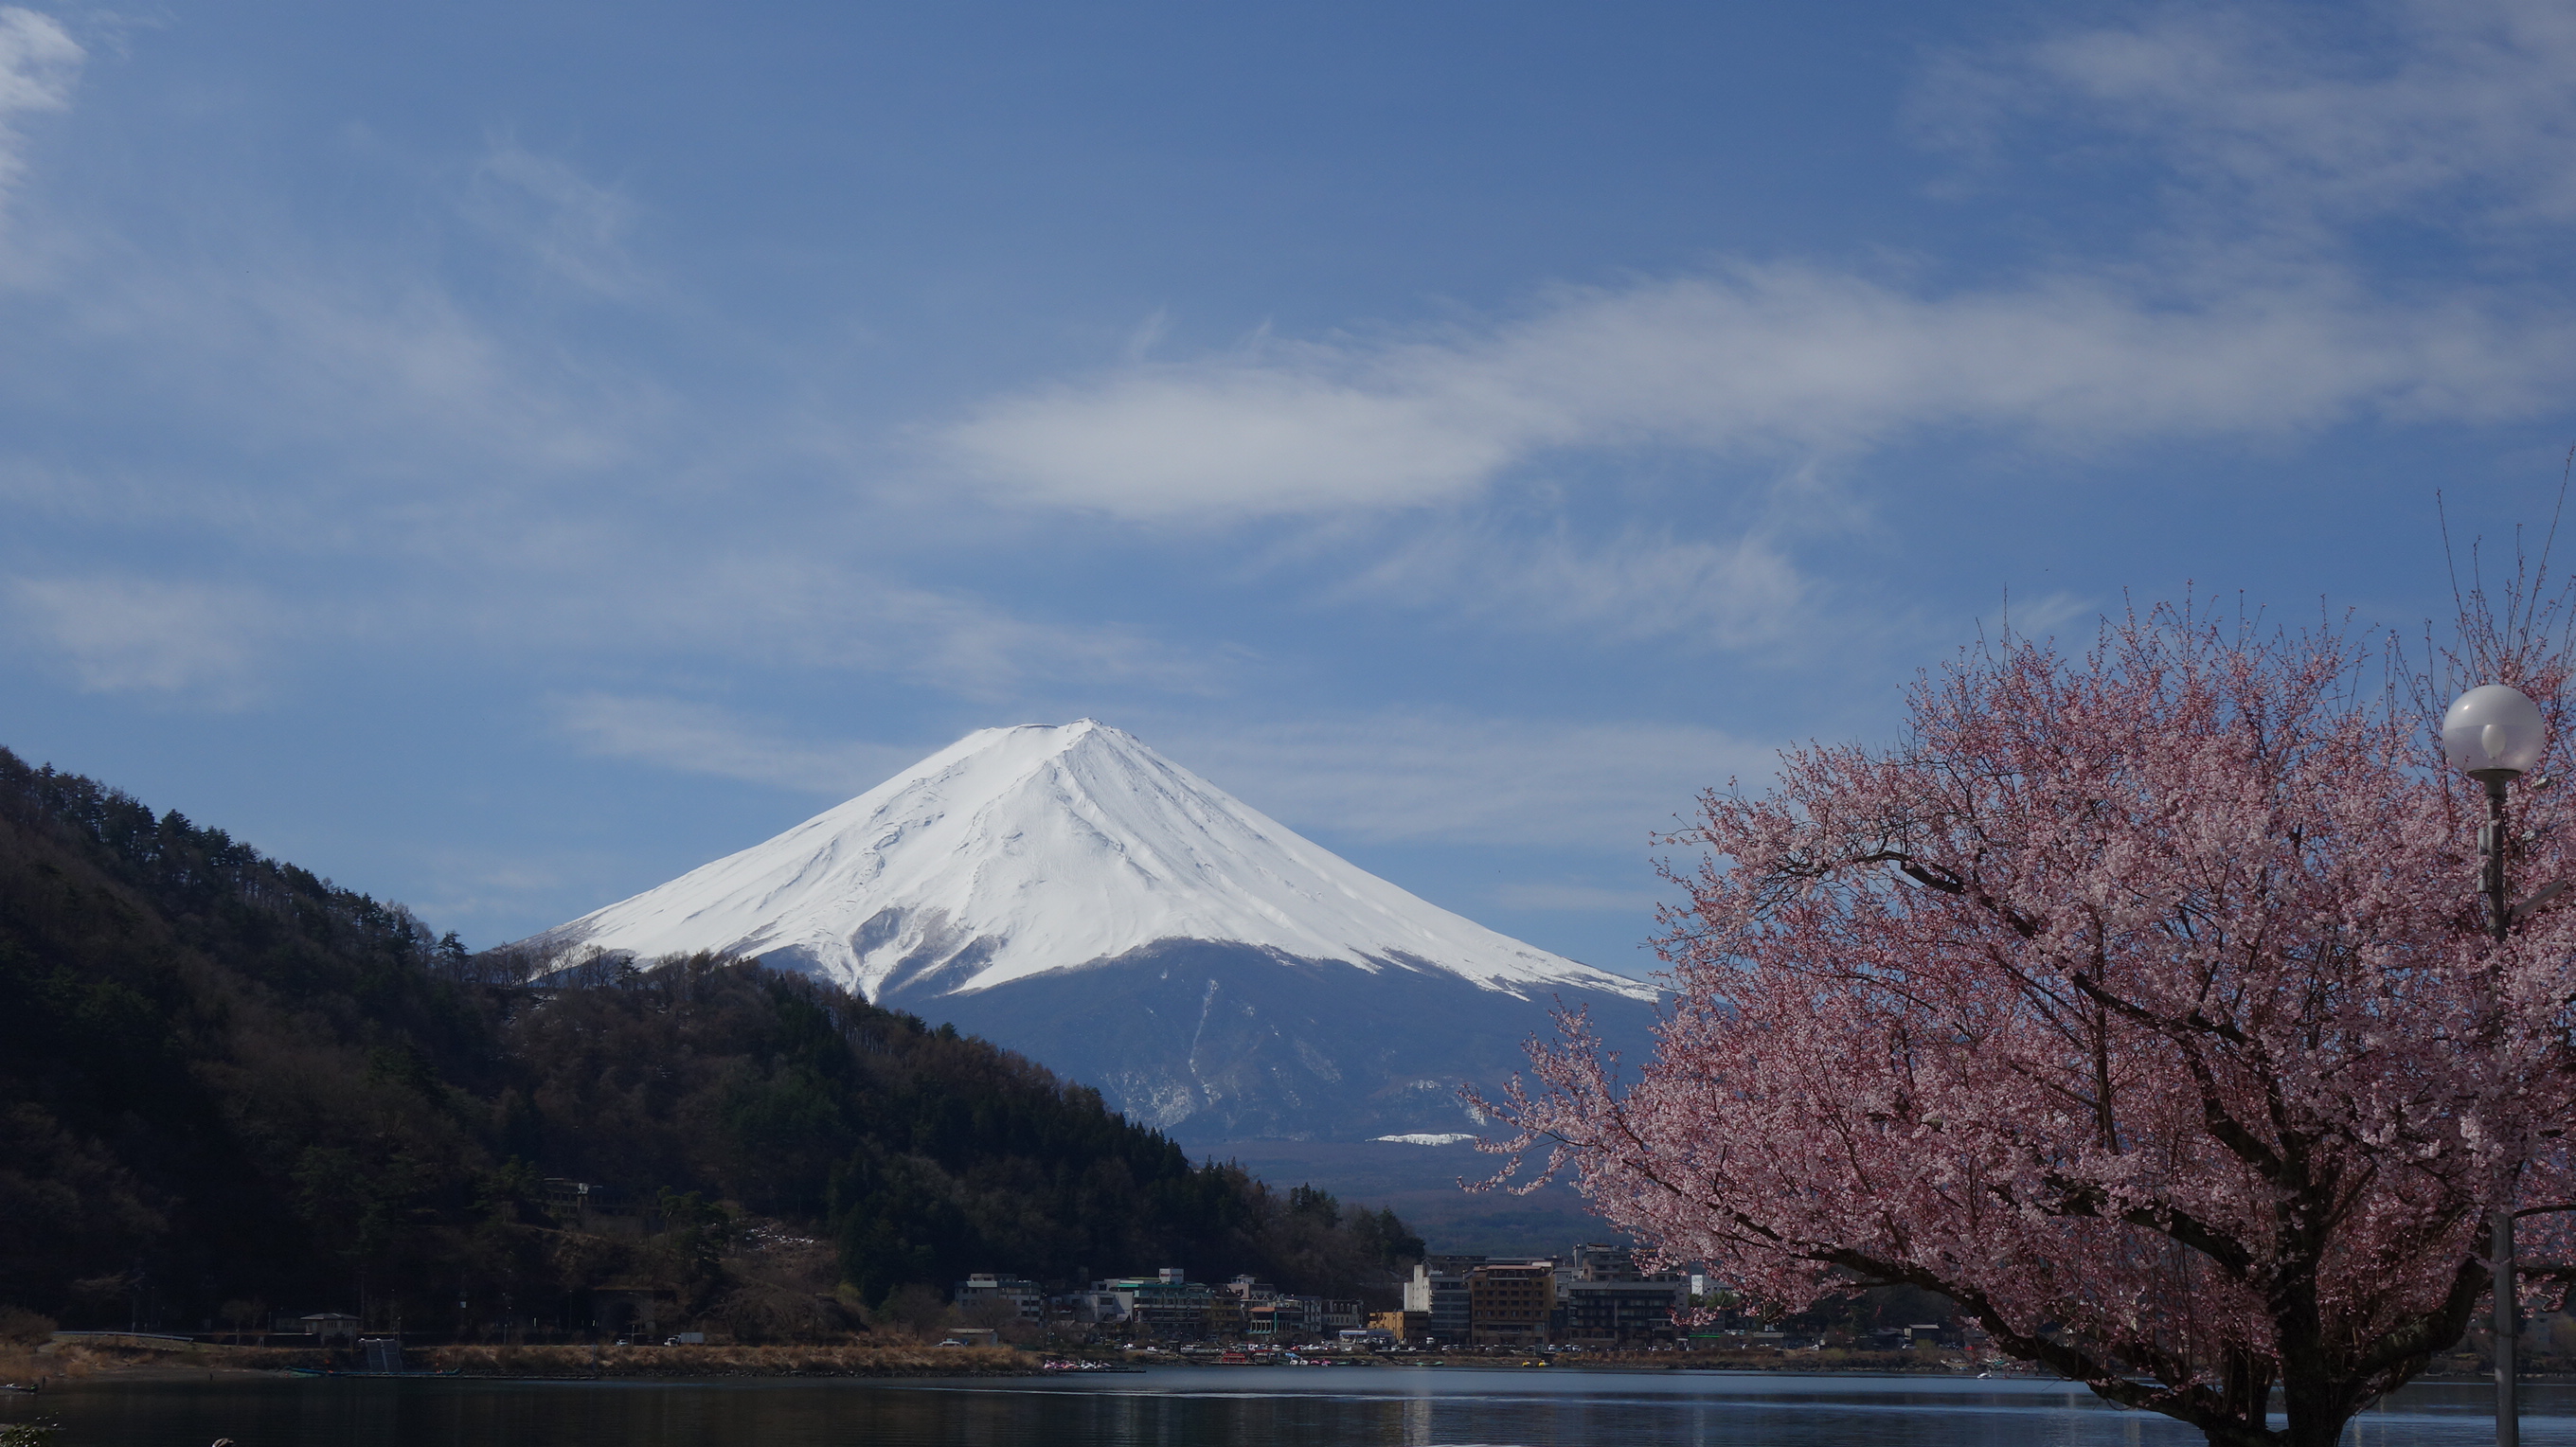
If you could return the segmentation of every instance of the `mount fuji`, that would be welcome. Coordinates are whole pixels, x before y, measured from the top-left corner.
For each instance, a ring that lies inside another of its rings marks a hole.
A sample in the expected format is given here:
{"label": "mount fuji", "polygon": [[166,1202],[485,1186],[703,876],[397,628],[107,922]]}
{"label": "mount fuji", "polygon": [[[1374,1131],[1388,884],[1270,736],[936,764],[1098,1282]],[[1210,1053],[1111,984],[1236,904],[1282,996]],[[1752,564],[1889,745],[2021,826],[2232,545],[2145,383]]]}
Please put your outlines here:
{"label": "mount fuji", "polygon": [[557,959],[613,955],[645,962],[703,950],[755,956],[1007,1046],[1100,1090],[1113,1107],[1192,1142],[1251,1137],[1336,1139],[1462,1128],[1459,1085],[1494,1083],[1526,1061],[1520,1047],[1558,1005],[1583,1006],[1612,1044],[1640,1044],[1657,994],[1650,985],[1537,950],[1433,905],[1332,855],[1113,727],[1088,721],[977,731],[873,789],[769,840],[522,942]]}

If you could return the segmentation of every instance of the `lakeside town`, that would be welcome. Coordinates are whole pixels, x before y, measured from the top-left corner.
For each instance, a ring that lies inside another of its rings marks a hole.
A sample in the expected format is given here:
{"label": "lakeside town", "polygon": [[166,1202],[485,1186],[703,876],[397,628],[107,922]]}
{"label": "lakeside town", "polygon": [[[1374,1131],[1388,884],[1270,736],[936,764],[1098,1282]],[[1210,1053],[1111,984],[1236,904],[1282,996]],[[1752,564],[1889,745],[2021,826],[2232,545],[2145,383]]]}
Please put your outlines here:
{"label": "lakeside town", "polygon": [[[805,1280],[814,1309],[801,1323],[764,1327],[693,1309],[684,1286],[652,1275],[603,1278],[542,1314],[473,1313],[462,1299],[457,1319],[433,1324],[405,1319],[393,1298],[365,1298],[315,1311],[269,1312],[261,1302],[232,1302],[192,1333],[148,1317],[140,1296],[128,1328],[38,1332],[48,1349],[74,1346],[133,1355],[200,1345],[278,1354],[298,1369],[387,1374],[420,1369],[421,1352],[457,1349],[752,1348],[783,1345],[988,1347],[1077,1354],[1264,1361],[1284,1353],[1791,1352],[1833,1345],[1877,1352],[1964,1346],[1948,1322],[1927,1321],[1841,1332],[1779,1330],[1732,1309],[1736,1298],[1704,1274],[1645,1269],[1627,1246],[1588,1241],[1551,1258],[1432,1252],[1343,1296],[1288,1289],[1247,1272],[1208,1282],[1179,1265],[1076,1283],[1045,1283],[1006,1271],[973,1271],[943,1293],[912,1286],[871,1307]],[[547,1177],[537,1193],[561,1249],[577,1252],[648,1248],[685,1227],[654,1200],[595,1182]],[[747,1278],[817,1246],[760,1221],[733,1225],[727,1262]]]}
{"label": "lakeside town", "polygon": [[[1704,1274],[1643,1269],[1629,1246],[1590,1241],[1551,1258],[1428,1252],[1404,1274],[1369,1283],[1363,1295],[1334,1296],[1286,1290],[1247,1272],[1219,1282],[1195,1280],[1182,1265],[1092,1280],[1072,1291],[1001,1271],[974,1272],[952,1285],[943,1314],[918,1301],[901,1326],[959,1344],[1154,1347],[1233,1345],[1255,1350],[1325,1345],[1354,1349],[1582,1349],[1607,1351],[1809,1349],[1832,1345],[1884,1351],[1968,1344],[1948,1320],[1865,1326],[1841,1332],[1780,1330],[1735,1309],[1736,1296]],[[608,1282],[588,1292],[588,1319],[492,1321],[470,1334],[488,1339],[700,1343],[709,1338],[699,1322],[678,1317],[679,1292],[651,1283]],[[546,1212],[562,1232],[632,1241],[662,1233],[671,1223],[642,1200],[595,1183],[550,1177],[542,1185]],[[275,1331],[333,1330],[357,1340],[357,1318],[327,1315],[277,1322]]]}
{"label": "lakeside town", "polygon": [[[912,1374],[940,1363],[917,1349],[989,1348],[975,1372],[1030,1370],[1034,1351],[1053,1363],[1171,1360],[1233,1365],[1334,1358],[1435,1356],[1660,1359],[1672,1365],[1744,1365],[1802,1359],[1808,1369],[2007,1369],[1981,1332],[1934,1297],[1910,1295],[1924,1320],[1893,1320],[1878,1312],[1770,1320],[1743,1309],[1737,1293],[1706,1273],[1647,1269],[1628,1245],[1585,1241],[1552,1258],[1434,1252],[1351,1296],[1294,1292],[1245,1272],[1222,1281],[1196,1280],[1184,1266],[1093,1279],[1072,1289],[1001,1271],[974,1271],[942,1292],[913,1286],[873,1310],[818,1291],[804,1325],[751,1331],[688,1311],[680,1287],[650,1279],[610,1279],[563,1299],[553,1316],[502,1316],[425,1328],[379,1300],[344,1308],[272,1314],[238,1302],[193,1333],[138,1319],[130,1328],[56,1331],[45,1321],[21,1343],[20,1373],[38,1376],[51,1358],[128,1368],[201,1348],[221,1348],[225,1365],[364,1376],[452,1369],[460,1353],[483,1348],[495,1370],[537,1362],[609,1370],[603,1351],[654,1348],[724,1352],[733,1369],[765,1373],[776,1350],[794,1353],[793,1373]],[[539,1193],[555,1233],[572,1247],[646,1244],[680,1225],[646,1198],[590,1181],[546,1177]],[[2554,1312],[2530,1320],[2520,1352],[2530,1368],[2554,1374],[2576,1369],[2576,1317]],[[735,1231],[737,1265],[817,1245],[749,1221]],[[2492,1357],[2484,1334],[2473,1333],[2438,1369],[2456,1374],[2484,1370]],[[618,1374],[653,1374],[649,1361],[626,1358]],[[667,1358],[677,1370],[700,1356],[684,1350]]]}
{"label": "lakeside town", "polygon": [[[1308,1365],[1411,1361],[1718,1369],[2028,1374],[2028,1367],[1995,1353],[1981,1331],[1945,1312],[1939,1320],[1788,1329],[1735,1309],[1736,1296],[1705,1274],[1642,1270],[1629,1246],[1583,1242],[1557,1258],[1435,1253],[1373,1290],[1402,1304],[1377,1311],[1365,1299],[1282,1291],[1247,1274],[1221,1282],[1194,1281],[1183,1267],[1098,1279],[1070,1292],[1001,1272],[977,1272],[955,1283],[938,1310],[867,1333],[752,1342],[677,1324],[670,1291],[632,1283],[594,1291],[588,1321],[487,1323],[466,1334],[373,1327],[352,1311],[316,1311],[192,1334],[142,1330],[59,1331],[20,1346],[20,1375],[216,1369],[359,1377],[415,1374],[650,1377],[671,1375],[914,1376],[1117,1369],[1129,1364]],[[2576,1373],[2576,1315],[2546,1312],[2527,1322],[2520,1350],[2527,1372],[2556,1380]],[[2433,1370],[2456,1379],[2491,1369],[2491,1342],[2475,1332]],[[629,1230],[657,1225],[639,1214]]]}
{"label": "lakeside town", "polygon": [[[678,1289],[648,1280],[604,1281],[551,1320],[506,1317],[423,1330],[377,1308],[254,1315],[240,1305],[195,1333],[145,1328],[22,1332],[13,1369],[26,1378],[200,1366],[363,1377],[415,1374],[649,1376],[717,1370],[727,1374],[896,1376],[1097,1369],[1158,1361],[1218,1365],[1462,1359],[1540,1365],[1587,1362],[1703,1367],[2020,1372],[1975,1327],[1944,1308],[1927,1320],[1767,1320],[1740,1308],[1737,1294],[1704,1272],[1648,1270],[1629,1245],[1585,1241],[1552,1258],[1433,1252],[1353,1296],[1288,1291],[1248,1273],[1206,1282],[1180,1266],[1090,1280],[1073,1290],[1002,1271],[974,1271],[940,1294],[917,1288],[875,1312],[816,1313],[808,1330],[739,1334],[686,1314]],[[666,1234],[675,1223],[641,1199],[592,1182],[546,1178],[544,1207],[564,1240],[637,1243]],[[2527,1370],[2553,1377],[2576,1369],[2576,1316],[2547,1312],[2528,1321],[2519,1350]],[[2475,1331],[2434,1370],[2460,1376],[2490,1369],[2492,1342]],[[752,1254],[805,1243],[751,1223],[737,1242]]]}
{"label": "lakeside town", "polygon": [[[1043,1350],[1046,1368],[1162,1359],[1231,1365],[1404,1355],[1557,1356],[1564,1353],[1780,1353],[1821,1348],[1828,1335],[1766,1329],[1722,1308],[1731,1298],[1702,1275],[1642,1270],[1627,1246],[1584,1242],[1557,1259],[1436,1253],[1373,1291],[1402,1303],[1376,1311],[1363,1299],[1283,1291],[1246,1273],[1223,1282],[1194,1281],[1182,1267],[1092,1281],[1078,1291],[1052,1291],[1024,1277],[981,1271],[955,1283],[942,1312],[910,1323],[887,1321],[874,1346]],[[682,1325],[670,1290],[629,1283],[594,1290],[586,1323],[488,1323],[468,1334],[373,1329],[355,1312],[323,1311],[275,1316],[257,1329],[184,1334],[138,1330],[57,1332],[48,1345],[137,1360],[198,1347],[224,1349],[223,1364],[345,1375],[394,1375],[433,1369],[477,1344],[498,1349],[492,1362],[578,1360],[583,1349],[597,1371],[605,1349],[700,1348],[786,1350],[810,1373],[812,1353],[786,1343],[744,1343]],[[1962,1348],[1960,1334],[1939,1321],[1848,1334],[1844,1344],[1875,1352]],[[897,1343],[908,1324],[919,1340]]]}
{"label": "lakeside town", "polygon": [[[980,1273],[957,1285],[956,1299],[971,1315],[984,1302],[1006,1303],[1024,1328],[1040,1328],[1056,1339],[1160,1345],[1237,1344],[1254,1348],[1328,1344],[1348,1349],[1570,1346],[1619,1350],[1666,1348],[1695,1334],[1684,1322],[1707,1288],[1705,1277],[1641,1271],[1626,1247],[1589,1242],[1559,1258],[1491,1258],[1480,1255],[1432,1255],[1400,1283],[1401,1307],[1372,1311],[1362,1300],[1289,1293],[1244,1274],[1222,1283],[1193,1282],[1179,1266],[1140,1276],[1097,1280],[1080,1293],[1051,1294],[1025,1280]],[[1779,1342],[1784,1334],[1755,1332],[1751,1335]]]}

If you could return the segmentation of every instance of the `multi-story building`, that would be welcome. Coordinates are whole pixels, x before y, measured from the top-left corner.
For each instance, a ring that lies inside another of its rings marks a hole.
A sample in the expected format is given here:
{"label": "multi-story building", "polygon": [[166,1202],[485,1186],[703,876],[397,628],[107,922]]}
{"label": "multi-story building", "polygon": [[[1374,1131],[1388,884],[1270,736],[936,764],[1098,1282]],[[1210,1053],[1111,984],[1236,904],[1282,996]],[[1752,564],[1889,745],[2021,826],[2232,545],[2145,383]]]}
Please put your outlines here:
{"label": "multi-story building", "polygon": [[1641,1279],[1635,1262],[1633,1248],[1605,1243],[1580,1243],[1558,1264],[1560,1280],[1631,1281]]}
{"label": "multi-story building", "polygon": [[1182,1268],[1164,1268],[1152,1277],[1108,1279],[1096,1282],[1090,1295],[1097,1313],[1101,1297],[1113,1298],[1121,1321],[1142,1334],[1172,1340],[1196,1340],[1228,1333],[1229,1326],[1239,1330],[1242,1304],[1233,1296],[1187,1280]]}
{"label": "multi-story building", "polygon": [[1036,1284],[1019,1278],[1003,1277],[993,1273],[977,1273],[955,1286],[955,1301],[962,1307],[980,1302],[1000,1300],[1009,1302],[1021,1320],[1038,1324],[1044,1324],[1046,1296]]}
{"label": "multi-story building", "polygon": [[1310,1328],[1317,1336],[1331,1338],[1344,1331],[1367,1329],[1364,1304],[1355,1299],[1319,1298],[1303,1298],[1307,1303],[1307,1317]]}
{"label": "multi-story building", "polygon": [[1468,1272],[1469,1340],[1474,1345],[1534,1346],[1546,1343],[1556,1302],[1556,1263],[1543,1259],[1523,1262],[1486,1262]]}
{"label": "multi-story building", "polygon": [[1245,1307],[1242,1334],[1245,1339],[1279,1345],[1288,1345],[1307,1340],[1311,1335],[1303,1297],[1275,1296]]}
{"label": "multi-story building", "polygon": [[1471,1339],[1469,1274],[1488,1259],[1480,1255],[1431,1255],[1415,1266],[1412,1279],[1405,1284],[1403,1310],[1424,1315],[1427,1339],[1445,1344],[1464,1345]]}
{"label": "multi-story building", "polygon": [[1557,1340],[1597,1347],[1640,1347],[1673,1341],[1679,1333],[1673,1315],[1687,1305],[1688,1279],[1672,1273],[1641,1274],[1628,1248],[1589,1243],[1578,1246],[1558,1273]]}
{"label": "multi-story building", "polygon": [[1243,1300],[1221,1290],[1210,1290],[1201,1317],[1200,1336],[1204,1339],[1231,1339],[1243,1337],[1248,1329],[1250,1309]]}
{"label": "multi-story building", "polygon": [[1107,1288],[1108,1282],[1095,1283],[1095,1289],[1057,1298],[1058,1309],[1075,1322],[1094,1325],[1124,1325],[1129,1322],[1133,1297]]}

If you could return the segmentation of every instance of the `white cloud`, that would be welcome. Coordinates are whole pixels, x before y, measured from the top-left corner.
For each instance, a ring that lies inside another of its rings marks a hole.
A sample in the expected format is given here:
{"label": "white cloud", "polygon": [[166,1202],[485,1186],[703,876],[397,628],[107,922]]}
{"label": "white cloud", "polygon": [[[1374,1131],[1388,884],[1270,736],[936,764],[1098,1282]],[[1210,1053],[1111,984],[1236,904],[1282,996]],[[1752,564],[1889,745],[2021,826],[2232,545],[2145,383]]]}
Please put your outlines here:
{"label": "white cloud", "polygon": [[558,726],[592,753],[839,799],[854,796],[916,761],[926,750],[851,742],[820,744],[791,741],[729,711],[711,705],[671,699],[627,697],[595,692],[557,698],[551,708]]}
{"label": "white cloud", "polygon": [[83,688],[93,691],[189,694],[227,705],[243,701],[266,643],[279,624],[277,611],[266,599],[243,590],[128,576],[95,575],[86,577],[12,579],[7,586],[8,611],[19,634],[67,661]]}
{"label": "white cloud", "polygon": [[462,204],[463,214],[492,234],[521,248],[549,270],[589,290],[611,297],[626,297],[641,288],[644,275],[625,249],[625,236],[634,218],[636,206],[624,193],[589,180],[568,163],[502,141],[474,167]]}
{"label": "white cloud", "polygon": [[34,112],[56,112],[68,109],[86,53],[52,17],[17,6],[0,6],[0,195],[4,195],[26,171],[25,139],[15,124],[17,117]]}
{"label": "white cloud", "polygon": [[1525,441],[1480,408],[1446,408],[1441,398],[1398,380],[1346,375],[1366,360],[1322,348],[1296,348],[1274,356],[1212,361],[1204,365],[1138,368],[1094,382],[995,402],[949,435],[958,452],[979,470],[1044,500],[1138,515],[1181,515],[1198,512],[1287,513],[1417,502],[1455,494],[1511,460]]}
{"label": "white cloud", "polygon": [[1375,718],[1284,722],[1205,732],[1178,728],[1168,740],[1146,740],[1186,767],[1290,825],[1371,840],[1554,846],[1644,852],[1653,834],[1671,830],[1692,813],[1697,793],[1740,776],[1753,783],[1770,776],[1776,750],[1702,726],[1640,723],[1564,723],[1394,715]]}
{"label": "white cloud", "polygon": [[[573,596],[542,595],[551,644],[656,654],[666,650],[806,670],[871,672],[906,677],[961,697],[999,701],[1047,684],[1112,682],[1174,692],[1203,692],[1222,665],[1199,652],[1169,645],[1155,636],[1112,625],[1084,626],[1034,620],[965,593],[916,587],[895,579],[891,569],[816,557],[815,539],[792,538],[762,547],[669,555],[667,540],[653,548],[654,567],[636,569],[603,587],[577,578]],[[487,620],[495,631],[527,627],[516,618],[530,610],[515,602]]]}
{"label": "white cloud", "polygon": [[2118,24],[2064,30],[2011,52],[1942,67],[1926,86],[1915,113],[1935,137],[1991,150],[2006,135],[2045,135],[2044,123],[2072,118],[2078,144],[2102,130],[2136,141],[2183,185],[2222,188],[2229,204],[2268,221],[2328,222],[2398,212],[2411,224],[2446,229],[2498,220],[2576,217],[2576,30],[2576,12],[2552,0],[2385,0],[2378,4],[2298,10],[2197,4],[2158,7]]}
{"label": "white cloud", "polygon": [[1608,540],[1587,543],[1560,532],[1528,538],[1497,527],[1463,524],[1426,530],[1353,577],[1340,590],[1344,596],[1383,598],[1472,618],[1493,619],[1523,629],[1623,640],[1670,636],[1707,645],[1740,649],[1803,633],[1815,621],[1802,611],[1819,590],[1763,530],[1725,542],[1690,540],[1634,529]]}
{"label": "white cloud", "polygon": [[[161,395],[207,414],[231,413],[224,429],[238,441],[278,441],[343,450],[347,469],[323,470],[327,484],[417,483],[442,464],[503,471],[484,486],[497,490],[580,477],[635,458],[668,430],[673,401],[650,384],[610,366],[568,363],[514,334],[506,319],[478,314],[426,274],[357,270],[294,255],[295,243],[278,237],[274,251],[245,235],[233,266],[190,266],[108,279],[79,302],[72,323],[84,340],[149,341],[152,351],[136,382],[158,384]],[[468,492],[444,478],[442,491]]]}
{"label": "white cloud", "polygon": [[2116,276],[2057,275],[1994,290],[1919,295],[1854,275],[1803,266],[1739,266],[1708,275],[1558,293],[1531,316],[1469,335],[1426,341],[1268,344],[1197,363],[1133,368],[989,402],[944,436],[955,458],[991,484],[1033,500],[1140,518],[1235,517],[1399,508],[1460,499],[1553,449],[1679,445],[1729,455],[1809,455],[1865,449],[1932,427],[1984,428],[2060,445],[2174,435],[2289,433],[2368,414],[2407,419],[2491,420],[2555,404],[2576,365],[2576,314],[2499,294],[2395,305],[2335,272],[2226,284],[2199,296]]}
{"label": "white cloud", "polygon": [[1997,620],[2019,636],[2044,639],[2058,633],[2065,625],[2081,620],[2088,625],[2103,617],[2098,600],[2058,589],[2037,597],[2015,600],[2007,598]]}

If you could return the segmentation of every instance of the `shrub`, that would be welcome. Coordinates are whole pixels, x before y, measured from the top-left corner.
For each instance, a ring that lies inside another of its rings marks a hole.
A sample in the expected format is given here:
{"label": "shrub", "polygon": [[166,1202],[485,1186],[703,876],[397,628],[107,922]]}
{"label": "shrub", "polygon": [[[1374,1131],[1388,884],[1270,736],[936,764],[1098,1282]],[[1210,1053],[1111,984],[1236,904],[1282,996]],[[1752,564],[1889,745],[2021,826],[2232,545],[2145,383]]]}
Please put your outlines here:
{"label": "shrub", "polygon": [[33,1346],[49,1340],[58,1327],[53,1320],[24,1308],[0,1304],[0,1343],[23,1346]]}

